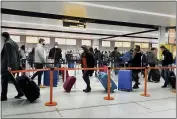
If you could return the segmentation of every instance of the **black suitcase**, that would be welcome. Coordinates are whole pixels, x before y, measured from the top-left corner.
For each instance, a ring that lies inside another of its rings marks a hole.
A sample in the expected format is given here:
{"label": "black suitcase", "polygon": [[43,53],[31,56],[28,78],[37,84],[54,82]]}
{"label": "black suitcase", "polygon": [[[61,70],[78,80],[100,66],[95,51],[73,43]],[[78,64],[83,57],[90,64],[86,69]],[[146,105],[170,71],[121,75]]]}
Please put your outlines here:
{"label": "black suitcase", "polygon": [[173,71],[169,71],[169,81],[173,89],[176,89],[176,76],[174,72]]}
{"label": "black suitcase", "polygon": [[17,78],[17,82],[20,87],[24,93],[24,94],[29,101],[32,102],[33,102],[40,97],[40,90],[36,83],[33,81],[29,79],[30,78],[24,75],[22,76],[21,76]]}
{"label": "black suitcase", "polygon": [[160,82],[161,74],[160,76],[160,71],[157,69],[152,69],[152,80],[156,82]]}

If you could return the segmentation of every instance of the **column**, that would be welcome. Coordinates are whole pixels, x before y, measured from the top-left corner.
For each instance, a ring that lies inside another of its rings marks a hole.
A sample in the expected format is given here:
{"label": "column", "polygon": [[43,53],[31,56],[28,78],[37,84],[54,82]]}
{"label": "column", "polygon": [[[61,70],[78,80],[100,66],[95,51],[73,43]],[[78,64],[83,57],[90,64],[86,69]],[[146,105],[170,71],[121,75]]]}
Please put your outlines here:
{"label": "column", "polygon": [[93,41],[92,44],[93,49],[97,48],[98,50],[99,48],[99,44],[100,44],[98,39],[93,39],[95,40],[91,40]]}

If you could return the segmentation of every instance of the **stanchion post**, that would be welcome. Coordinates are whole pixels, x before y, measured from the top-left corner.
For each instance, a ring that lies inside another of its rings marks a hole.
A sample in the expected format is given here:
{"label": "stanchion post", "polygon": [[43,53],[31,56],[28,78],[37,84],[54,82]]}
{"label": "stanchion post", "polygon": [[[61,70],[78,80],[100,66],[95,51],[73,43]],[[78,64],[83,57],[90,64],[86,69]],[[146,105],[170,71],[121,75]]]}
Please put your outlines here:
{"label": "stanchion post", "polygon": [[46,106],[56,106],[57,104],[57,102],[53,102],[53,80],[54,68],[51,68],[50,73],[50,102],[46,102],[45,105]]}
{"label": "stanchion post", "polygon": [[111,91],[110,86],[111,88],[110,81],[111,83],[110,79],[111,81],[110,75],[111,77],[110,73],[110,69],[112,68],[109,67],[107,68],[108,72],[108,86],[107,84],[108,87],[107,88],[108,96],[104,97],[105,100],[114,100],[114,98],[110,96]]}
{"label": "stanchion post", "polygon": [[150,97],[150,94],[147,94],[147,86],[148,74],[148,68],[145,68],[145,74],[144,87],[144,93],[141,94],[141,96]]}

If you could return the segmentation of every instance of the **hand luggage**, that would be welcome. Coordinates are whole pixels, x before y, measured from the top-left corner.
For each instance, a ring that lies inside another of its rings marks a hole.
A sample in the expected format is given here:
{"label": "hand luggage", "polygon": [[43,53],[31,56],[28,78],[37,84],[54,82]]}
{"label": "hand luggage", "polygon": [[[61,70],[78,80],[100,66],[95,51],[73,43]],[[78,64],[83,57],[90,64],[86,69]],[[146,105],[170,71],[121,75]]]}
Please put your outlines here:
{"label": "hand luggage", "polygon": [[72,76],[70,76],[70,78],[69,76],[65,82],[64,81],[63,88],[64,88],[66,92],[70,92],[72,87],[76,81],[76,77]]}
{"label": "hand luggage", "polygon": [[29,101],[32,102],[33,102],[40,97],[40,89],[39,88],[34,81],[30,80],[27,76],[23,75],[17,78],[17,82],[20,87],[24,93],[24,94]]}
{"label": "hand luggage", "polygon": [[132,91],[132,71],[130,70],[119,70],[118,83],[118,90]]}
{"label": "hand luggage", "polygon": [[169,81],[173,89],[176,89],[176,77],[174,72],[173,71],[169,71]]}
{"label": "hand luggage", "polygon": [[[61,70],[62,74],[62,78],[63,82],[65,82],[65,78],[66,80],[69,76],[68,70],[64,71],[66,70]],[[66,78],[65,76],[66,74]]]}
{"label": "hand luggage", "polygon": [[[99,72],[99,74],[98,78],[101,83],[107,92],[108,82],[108,77],[107,73],[103,72]],[[113,80],[111,78],[111,85],[110,83],[111,88],[111,92],[113,92],[116,88],[117,90],[117,87]]]}
{"label": "hand luggage", "polygon": [[68,63],[68,68],[74,68],[74,65],[76,64],[72,63]]}
{"label": "hand luggage", "polygon": [[156,82],[159,82],[161,77],[160,72],[158,69],[152,69],[152,80]]}
{"label": "hand luggage", "polygon": [[[46,86],[50,86],[50,71],[44,71],[44,85]],[[53,87],[57,87],[58,78],[59,76],[59,72],[55,70],[54,72],[53,70]]]}

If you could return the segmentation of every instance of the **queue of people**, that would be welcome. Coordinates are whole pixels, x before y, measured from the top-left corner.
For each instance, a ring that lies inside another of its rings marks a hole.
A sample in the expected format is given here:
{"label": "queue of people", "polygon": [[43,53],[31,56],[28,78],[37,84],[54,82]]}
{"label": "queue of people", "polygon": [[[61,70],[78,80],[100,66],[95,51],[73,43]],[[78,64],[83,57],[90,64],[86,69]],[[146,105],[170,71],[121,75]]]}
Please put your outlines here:
{"label": "queue of people", "polygon": [[[117,47],[116,46],[112,52],[108,51],[102,52],[96,48],[94,49],[91,47],[88,48],[87,46],[81,46],[81,51],[78,57],[73,58],[72,50],[66,54],[66,63],[71,63],[75,61],[79,61],[77,62],[80,63],[82,68],[93,68],[98,66],[101,67],[104,65],[108,65],[109,64],[104,62],[112,62],[114,68],[115,67],[120,67],[124,66],[129,67],[141,67],[148,66],[153,67],[157,66],[158,62],[157,57],[157,49],[155,48],[151,48],[151,50],[146,53],[146,54],[142,52],[140,46],[136,45],[134,49],[132,49],[123,55],[119,52]],[[12,81],[15,86],[18,93],[16,97],[14,98],[19,98],[23,96],[24,95],[20,88],[12,76],[12,75],[8,73],[12,70],[19,70],[21,66],[25,69],[24,61],[25,57],[25,46],[22,46],[19,51],[19,46],[11,39],[9,33],[3,31],[2,35],[3,41],[4,39],[4,44],[3,48],[1,52],[1,70],[2,78],[1,85],[2,89],[1,96],[1,101],[6,101],[7,99],[7,94],[8,80],[12,80]],[[35,69],[41,69],[45,67],[45,65],[47,62],[46,57],[47,59],[45,48],[45,40],[41,38],[35,48],[33,48],[29,55],[28,59],[28,63],[33,67],[34,65]],[[52,49],[51,47],[48,58],[53,59],[54,61],[54,67],[61,67],[60,61],[62,61],[62,51],[58,44],[56,43]],[[163,58],[162,62],[162,66],[171,66],[173,63],[173,56],[171,52],[166,48],[163,46],[159,47],[162,51]],[[85,92],[91,92],[91,88],[90,81],[89,77],[93,76],[94,70],[83,70],[83,78],[86,84],[86,89],[82,90]],[[135,89],[139,88],[140,83],[139,82],[139,78],[138,74],[143,70],[137,69],[131,71],[133,72],[132,76],[135,83],[133,87]],[[162,70],[161,75],[165,81],[164,86],[163,84],[162,88],[166,88],[170,82],[169,79],[169,69],[166,69]],[[38,77],[38,86],[41,88],[46,87],[41,84],[42,76],[43,72],[41,71],[37,71],[31,78],[33,81],[37,75]],[[157,72],[157,70],[150,70],[148,77],[148,81],[150,82],[155,81],[156,83],[160,81],[160,79],[158,80],[154,80],[154,76]],[[118,73],[115,69],[115,74],[117,75]],[[95,75],[97,75],[97,71],[95,71]]]}

